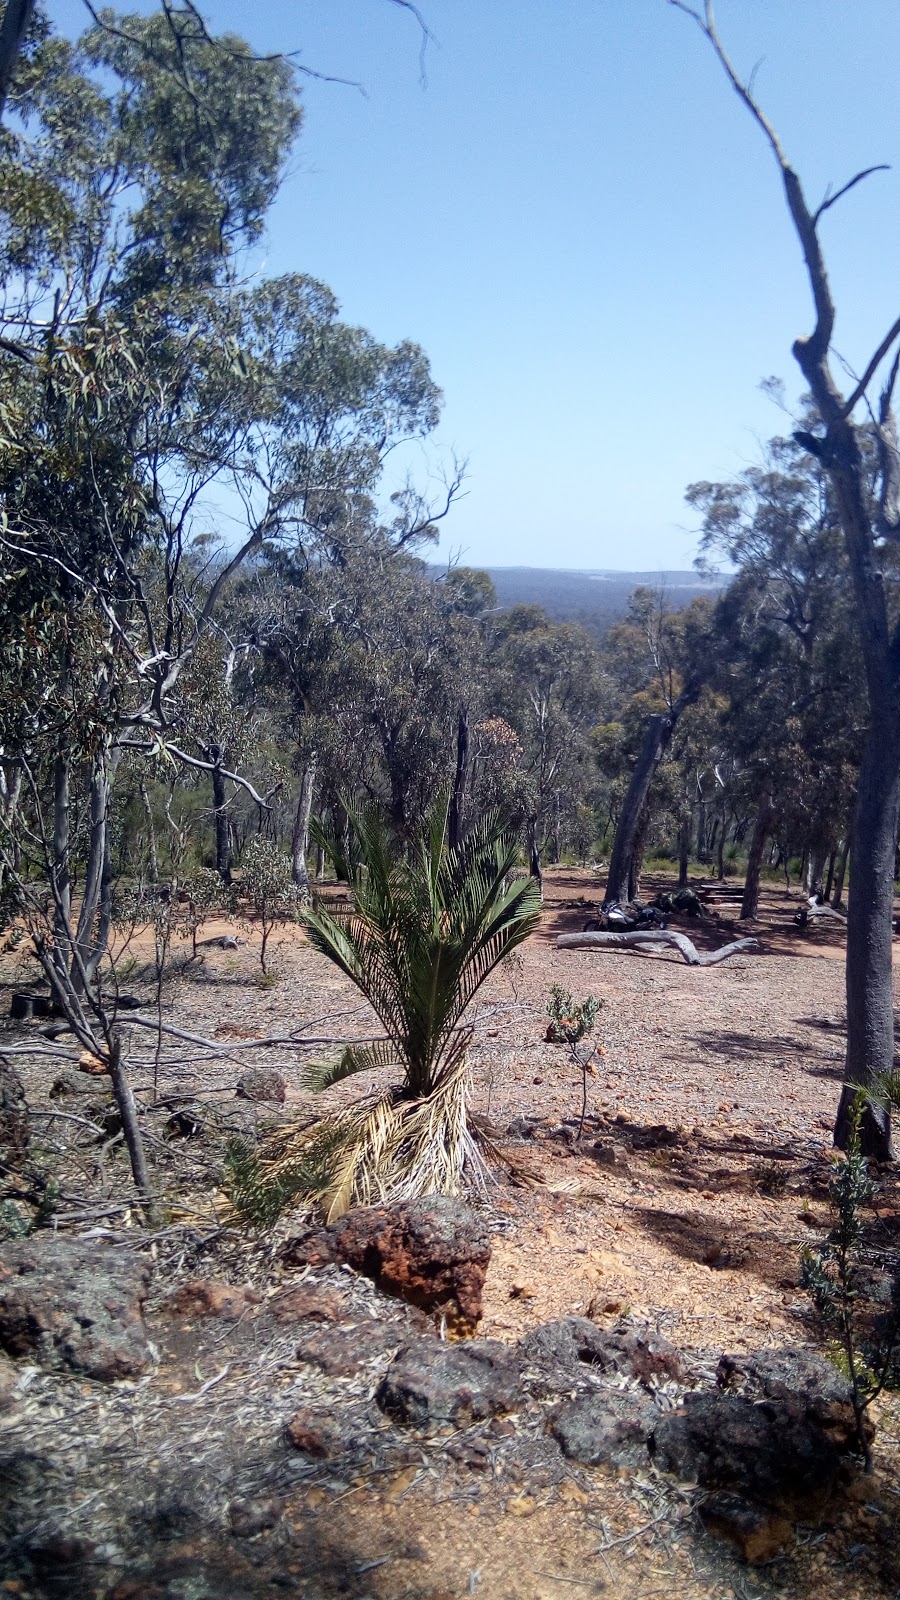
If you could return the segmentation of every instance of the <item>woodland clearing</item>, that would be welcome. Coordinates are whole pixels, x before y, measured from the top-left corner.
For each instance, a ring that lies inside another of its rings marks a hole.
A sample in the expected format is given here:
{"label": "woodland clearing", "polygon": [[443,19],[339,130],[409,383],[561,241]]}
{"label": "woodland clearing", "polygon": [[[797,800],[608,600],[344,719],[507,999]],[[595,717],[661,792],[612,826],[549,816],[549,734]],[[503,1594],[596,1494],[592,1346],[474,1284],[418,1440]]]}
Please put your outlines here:
{"label": "woodland clearing", "polygon": [[[158,1178],[175,1221],[151,1241],[129,1222],[129,1174],[120,1148],[96,1171],[96,1141],[67,1116],[90,1118],[101,1080],[83,1073],[83,1095],[49,1095],[78,1049],[45,1039],[36,1024],[5,1023],[2,1041],[25,1084],[30,1109],[64,1173],[81,1170],[80,1219],[62,1203],[59,1230],[109,1238],[155,1261],[147,1323],[159,1358],[149,1375],[114,1387],[29,1368],[5,1422],[4,1464],[14,1502],[22,1452],[31,1460],[29,1538],[48,1535],[50,1584],[59,1539],[86,1539],[83,1592],[131,1599],[284,1593],[434,1600],[463,1594],[544,1600],[578,1589],[617,1597],[801,1595],[841,1597],[895,1595],[900,1579],[896,1547],[900,1414],[895,1396],[879,1403],[874,1477],[770,1565],[748,1569],[698,1526],[692,1494],[649,1472],[578,1467],[551,1451],[538,1413],[427,1440],[372,1426],[365,1406],[388,1358],[377,1352],[330,1374],[296,1359],[296,1334],[272,1313],[273,1296],[298,1281],[338,1288],[351,1328],[421,1318],[344,1268],[289,1270],[276,1258],[291,1218],[267,1235],[217,1228],[208,1207],[224,1129],[276,1123],[311,1100],[297,1085],[300,1062],[328,1051],[298,1038],[365,1037],[373,1023],[352,988],[291,929],[274,950],[275,983],[260,987],[254,939],[232,951],[209,942],[166,989],[163,1022],[218,1046],[210,1051],[166,1033],[157,1071],[157,1109],[146,1112]],[[713,1370],[721,1354],[786,1344],[817,1349],[816,1321],[798,1282],[801,1248],[826,1230],[831,1123],[843,1058],[842,929],[831,924],[802,932],[792,923],[797,902],[770,885],[761,904],[761,952],[698,970],[671,956],[556,950],[557,934],[578,929],[598,892],[593,874],[563,867],[548,872],[542,927],[483,990],[472,1057],[475,1110],[485,1117],[504,1157],[483,1204],[494,1242],[479,1336],[511,1343],[539,1324],[571,1313],[650,1326]],[[606,999],[599,1034],[605,1052],[590,1086],[589,1122],[580,1151],[573,1147],[582,1084],[564,1049],[544,1041],[550,984]],[[283,1427],[300,1405],[346,1418],[355,1446],[346,1459],[305,1460],[284,1444]],[[252,1285],[259,1297],[234,1320],[173,1315],[164,1303],[178,1283],[199,1278]],[[897,1180],[884,1176],[865,1238],[870,1257],[897,1247]],[[234,1098],[237,1078],[254,1066],[278,1070],[286,1085],[283,1107]],[[133,1028],[135,1088],[142,1103],[152,1099],[154,1034]],[[198,1139],[165,1138],[166,1123],[177,1106],[191,1106],[207,1130]],[[731,937],[727,903],[690,931],[704,949]],[[27,963],[21,949],[3,956],[3,980],[21,984]],[[142,944],[136,941],[127,986],[143,995]],[[359,1091],[346,1082],[326,1092],[337,1103]],[[94,1165],[93,1201],[87,1201],[83,1172]],[[40,1592],[14,1576],[8,1593]]]}

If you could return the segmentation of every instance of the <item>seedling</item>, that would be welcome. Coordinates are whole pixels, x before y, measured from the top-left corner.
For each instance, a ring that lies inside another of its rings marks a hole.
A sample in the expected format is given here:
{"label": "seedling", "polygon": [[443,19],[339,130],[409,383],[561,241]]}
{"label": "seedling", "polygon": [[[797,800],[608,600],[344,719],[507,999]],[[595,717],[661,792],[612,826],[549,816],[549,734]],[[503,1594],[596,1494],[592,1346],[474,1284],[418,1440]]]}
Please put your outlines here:
{"label": "seedling", "polygon": [[593,1032],[598,1014],[605,1004],[605,1000],[590,996],[580,1002],[574,1001],[572,995],[559,985],[552,985],[547,1008],[549,1023],[546,1035],[547,1042],[567,1045],[572,1060],[582,1074],[582,1098],[580,1118],[576,1139],[580,1141],[586,1120],[588,1096],[588,1079],[596,1076],[595,1061],[606,1053],[601,1045],[584,1047],[580,1042]]}

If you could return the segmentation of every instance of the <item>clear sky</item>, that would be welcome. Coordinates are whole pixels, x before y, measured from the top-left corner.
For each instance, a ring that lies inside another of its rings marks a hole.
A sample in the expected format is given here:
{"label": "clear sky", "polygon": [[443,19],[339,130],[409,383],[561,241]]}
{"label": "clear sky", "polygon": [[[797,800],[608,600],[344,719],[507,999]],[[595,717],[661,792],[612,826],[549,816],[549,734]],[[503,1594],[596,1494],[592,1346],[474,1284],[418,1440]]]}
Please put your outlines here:
{"label": "clear sky", "polygon": [[[689,566],[697,547],[690,510],[682,503],[687,482],[730,475],[758,456],[759,441],[789,425],[757,387],[767,375],[780,375],[797,399],[791,341],[810,326],[808,291],[771,156],[694,26],[663,0],[419,0],[436,40],[427,47],[422,83],[416,21],[388,0],[205,0],[211,25],[241,32],[259,49],[300,48],[309,67],[362,82],[366,90],[308,81],[305,129],[272,219],[264,269],[308,271],[333,287],[347,317],[390,343],[408,336],[425,346],[446,402],[438,439],[409,457],[419,473],[438,468],[443,448],[469,458],[468,493],[446,524],[441,548],[475,564],[658,569]],[[720,30],[742,72],[759,63],[755,88],[815,201],[862,166],[889,161],[895,169],[870,178],[830,212],[823,226],[839,313],[837,343],[843,357],[858,371],[900,310],[900,3],[896,0],[718,0]],[[77,0],[50,0],[50,12],[70,23]]]}

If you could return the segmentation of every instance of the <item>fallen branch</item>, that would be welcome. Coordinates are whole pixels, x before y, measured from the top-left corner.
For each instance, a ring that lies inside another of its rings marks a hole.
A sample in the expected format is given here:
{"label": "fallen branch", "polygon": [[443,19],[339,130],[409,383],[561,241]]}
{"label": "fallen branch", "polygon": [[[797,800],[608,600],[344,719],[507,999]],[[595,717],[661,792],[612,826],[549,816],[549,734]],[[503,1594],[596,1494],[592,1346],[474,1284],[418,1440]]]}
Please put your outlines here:
{"label": "fallen branch", "polygon": [[713,951],[699,952],[687,935],[671,930],[647,930],[622,933],[589,933],[560,935],[556,942],[558,949],[589,949],[608,950],[642,948],[650,953],[663,953],[668,946],[677,949],[688,965],[704,967],[714,965],[738,953],[759,949],[759,941],[751,937],[732,942]]}

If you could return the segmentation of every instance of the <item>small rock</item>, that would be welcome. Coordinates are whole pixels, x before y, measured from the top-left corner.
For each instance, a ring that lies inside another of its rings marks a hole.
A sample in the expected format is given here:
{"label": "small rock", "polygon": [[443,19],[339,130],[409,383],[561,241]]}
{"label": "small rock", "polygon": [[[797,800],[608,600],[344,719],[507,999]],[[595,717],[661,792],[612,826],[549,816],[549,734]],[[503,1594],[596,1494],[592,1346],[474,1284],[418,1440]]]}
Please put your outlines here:
{"label": "small rock", "polygon": [[513,1350],[498,1341],[476,1341],[456,1345],[433,1339],[401,1350],[384,1376],[374,1398],[381,1409],[396,1421],[432,1432],[448,1425],[460,1428],[515,1410],[521,1399],[518,1387],[519,1367]]}
{"label": "small rock", "polygon": [[21,1167],[28,1154],[30,1134],[27,1104],[22,1082],[13,1068],[4,1058],[0,1056],[0,1167],[8,1171]]}
{"label": "small rock", "polygon": [[27,1240],[5,1245],[0,1252],[0,1347],[13,1356],[32,1354],[41,1364],[66,1366],[102,1381],[139,1376],[152,1362],[143,1319],[143,1307],[150,1280],[149,1264],[132,1254],[90,1241],[37,1235]]}
{"label": "small rock", "polygon": [[202,1118],[193,1110],[189,1108],[180,1108],[172,1112],[165,1125],[164,1137],[168,1139],[196,1139],[202,1137],[205,1131],[205,1127]]}
{"label": "small rock", "polygon": [[375,1282],[379,1288],[425,1310],[442,1310],[458,1332],[472,1332],[481,1318],[483,1288],[491,1251],[491,1235],[481,1218],[461,1200],[450,1196],[434,1195],[394,1207],[359,1207],[324,1229],[312,1229],[287,1243],[282,1258],[293,1265],[330,1261],[346,1263]]}
{"label": "small rock", "polygon": [[52,1100],[71,1098],[81,1095],[92,1090],[93,1086],[85,1084],[84,1075],[72,1069],[64,1069],[55,1078],[48,1092],[48,1096]]}
{"label": "small rock", "polygon": [[239,1538],[247,1538],[272,1528],[277,1525],[283,1514],[284,1502],[279,1497],[261,1499],[233,1500],[228,1507],[228,1515],[232,1533]]}
{"label": "small rock", "polygon": [[610,1139],[598,1139],[592,1144],[590,1153],[595,1161],[600,1165],[626,1171],[627,1167],[627,1151],[625,1146]]}
{"label": "small rock", "polygon": [[261,1296],[249,1285],[235,1286],[209,1280],[193,1280],[179,1287],[165,1302],[163,1309],[174,1315],[194,1317],[220,1317],[236,1320],[261,1302]]}
{"label": "small rock", "polygon": [[13,1404],[20,1377],[19,1371],[12,1361],[4,1355],[0,1354],[0,1411],[6,1410]]}
{"label": "small rock", "polygon": [[331,1414],[326,1412],[317,1412],[307,1409],[300,1409],[294,1414],[286,1425],[285,1431],[287,1439],[294,1448],[317,1459],[328,1459],[340,1454],[344,1446],[343,1440]]}
{"label": "small rock", "polygon": [[28,1546],[28,1555],[36,1576],[46,1584],[60,1591],[64,1583],[69,1593],[84,1592],[79,1581],[83,1581],[86,1575],[84,1569],[91,1563],[97,1547],[91,1540],[83,1537],[69,1536],[59,1533]]}
{"label": "small rock", "polygon": [[513,1119],[509,1124],[506,1131],[506,1137],[515,1140],[533,1139],[537,1128],[540,1124],[540,1119],[521,1116]]}
{"label": "small rock", "polygon": [[682,1359],[677,1349],[662,1337],[647,1330],[637,1331],[624,1324],[610,1330],[601,1329],[585,1317],[570,1316],[544,1325],[525,1335],[518,1347],[527,1366],[535,1371],[529,1375],[529,1386],[538,1396],[568,1391],[588,1369],[597,1373],[612,1372],[638,1380],[648,1388],[661,1381],[683,1378],[685,1371]]}
{"label": "small rock", "polygon": [[529,1300],[536,1298],[536,1290],[533,1284],[526,1282],[514,1282],[510,1289],[510,1298],[517,1299]]}
{"label": "small rock", "polygon": [[253,1068],[243,1072],[236,1085],[236,1096],[252,1102],[284,1104],[286,1097],[287,1083],[282,1074],[275,1069]]}
{"label": "small rock", "polygon": [[708,1497],[700,1506],[700,1517],[708,1531],[732,1544],[747,1563],[756,1564],[770,1561],[784,1549],[793,1537],[793,1525],[786,1517],[776,1511],[758,1505],[731,1494],[716,1494]]}
{"label": "small rock", "polygon": [[86,1050],[79,1055],[79,1071],[90,1076],[103,1076],[108,1074],[108,1061],[106,1057]]}
{"label": "small rock", "polygon": [[302,1284],[279,1292],[268,1303],[268,1309],[277,1322],[285,1323],[307,1319],[315,1321],[333,1323],[341,1321],[346,1311],[346,1297],[331,1288],[307,1284]]}
{"label": "small rock", "polygon": [[591,1466],[608,1463],[618,1466],[635,1465],[646,1458],[647,1442],[658,1414],[652,1402],[633,1392],[610,1389],[581,1397],[561,1405],[551,1418],[550,1431],[559,1443],[566,1457]]}
{"label": "small rock", "polygon": [[343,1377],[355,1376],[361,1368],[400,1344],[404,1336],[404,1330],[396,1325],[371,1323],[357,1327],[343,1328],[319,1327],[297,1347],[296,1360],[316,1366],[328,1376]]}

